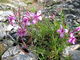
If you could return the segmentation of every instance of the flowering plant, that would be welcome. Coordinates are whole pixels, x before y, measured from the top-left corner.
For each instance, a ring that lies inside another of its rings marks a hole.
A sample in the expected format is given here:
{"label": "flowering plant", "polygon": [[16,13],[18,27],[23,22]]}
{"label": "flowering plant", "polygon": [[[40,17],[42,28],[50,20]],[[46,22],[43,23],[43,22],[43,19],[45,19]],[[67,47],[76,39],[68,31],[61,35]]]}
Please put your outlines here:
{"label": "flowering plant", "polygon": [[27,48],[25,41],[25,39],[22,39],[25,37],[29,35],[30,35],[28,31],[28,26],[36,24],[40,21],[42,20],[42,16],[41,11],[36,12],[34,13],[29,11],[25,12],[21,12],[20,9],[20,7],[18,11],[19,12],[14,13],[13,15],[9,15],[7,18],[10,25],[11,24],[13,26],[19,25],[18,26],[18,28],[16,33],[18,37],[19,41],[18,40],[19,44],[22,43],[23,45],[23,47]]}
{"label": "flowering plant", "polygon": [[[37,13],[29,12],[30,11],[26,12],[23,14],[24,15],[20,17],[20,12],[19,15],[14,16],[16,15],[12,15],[8,16],[8,20],[11,25],[14,26],[16,22],[17,24],[18,22],[19,27],[17,31],[18,36],[21,37],[26,36],[27,27],[26,29],[26,27],[33,24],[36,24],[37,22],[42,20],[41,11],[35,12]],[[22,18],[18,20],[17,17]]]}
{"label": "flowering plant", "polygon": [[68,29],[64,29],[61,24],[60,29],[57,30],[58,34],[59,33],[61,38],[63,38],[65,33],[65,32],[69,33],[70,37],[68,41],[70,43],[75,44],[77,40],[78,39],[74,36],[77,35],[75,33],[79,31],[80,31],[80,26],[75,28],[72,32],[68,31]]}
{"label": "flowering plant", "polygon": [[[19,41],[21,44],[20,43],[20,47],[22,43],[23,44],[22,46],[23,48],[27,48],[25,42],[23,41],[25,41],[24,37],[26,37],[28,35],[29,31],[31,35],[34,41],[33,40],[33,45],[35,45],[35,47],[32,46],[31,49],[38,54],[40,60],[48,60],[46,59],[53,60],[59,60],[60,58],[60,54],[65,47],[66,46],[67,46],[67,42],[72,43],[73,44],[75,44],[77,40],[76,36],[77,34],[75,33],[80,31],[80,27],[75,28],[73,31],[68,30],[70,29],[65,28],[65,27],[62,22],[64,21],[62,19],[60,23],[59,19],[58,22],[55,18],[57,17],[54,15],[48,17],[50,18],[46,18],[44,17],[42,22],[38,22],[42,20],[42,16],[41,11],[39,11],[35,13],[28,11],[27,12],[21,13],[19,12],[16,14],[8,16],[8,20],[11,25],[14,26],[17,24],[19,26],[17,30],[17,36],[19,36]],[[27,29],[30,27],[32,29]],[[62,16],[61,18],[63,19]],[[66,39],[67,41],[66,43]],[[51,20],[53,21],[50,21]]]}

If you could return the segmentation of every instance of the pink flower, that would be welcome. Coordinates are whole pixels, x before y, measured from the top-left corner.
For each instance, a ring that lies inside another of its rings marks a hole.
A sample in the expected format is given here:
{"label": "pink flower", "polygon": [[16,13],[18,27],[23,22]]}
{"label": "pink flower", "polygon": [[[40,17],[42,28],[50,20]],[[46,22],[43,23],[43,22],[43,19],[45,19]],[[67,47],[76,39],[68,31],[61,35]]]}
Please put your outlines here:
{"label": "pink flower", "polygon": [[38,13],[33,13],[28,11],[27,13],[26,11],[26,15],[25,15],[27,19],[26,20],[26,21],[28,25],[32,24],[36,24],[39,20],[42,20],[41,11],[36,12]]}
{"label": "pink flower", "polygon": [[32,24],[30,22],[30,19],[27,17],[23,17],[22,23],[24,26]]}
{"label": "pink flower", "polygon": [[12,26],[14,24],[16,17],[11,15],[9,16],[8,17],[9,22]]}
{"label": "pink flower", "polygon": [[42,20],[41,11],[38,11],[38,12],[34,14],[32,23],[35,24],[39,21],[41,21]]}
{"label": "pink flower", "polygon": [[61,24],[60,27],[61,28],[56,31],[60,34],[61,39],[62,38],[63,38],[65,33],[69,32],[68,31],[68,30],[63,28]]}
{"label": "pink flower", "polygon": [[70,43],[75,44],[76,40],[76,38],[74,37],[70,37],[68,41]]}
{"label": "pink flower", "polygon": [[80,31],[80,26],[79,27],[75,27],[77,28],[73,31],[75,32]]}
{"label": "pink flower", "polygon": [[70,37],[73,37],[74,35],[74,33],[72,31],[70,34]]}
{"label": "pink flower", "polygon": [[17,35],[21,37],[26,36],[27,32],[26,34],[26,29],[24,28],[18,28]]}
{"label": "pink flower", "polygon": [[33,20],[32,23],[32,24],[36,24],[38,21],[37,20]]}
{"label": "pink flower", "polygon": [[76,43],[76,39],[74,35],[74,33],[70,33],[70,37],[68,41],[70,43],[75,44]]}
{"label": "pink flower", "polygon": [[42,20],[41,11],[38,11],[36,15],[38,20]]}
{"label": "pink flower", "polygon": [[30,20],[34,15],[34,13],[28,11],[27,13],[26,11],[26,18],[27,16]]}

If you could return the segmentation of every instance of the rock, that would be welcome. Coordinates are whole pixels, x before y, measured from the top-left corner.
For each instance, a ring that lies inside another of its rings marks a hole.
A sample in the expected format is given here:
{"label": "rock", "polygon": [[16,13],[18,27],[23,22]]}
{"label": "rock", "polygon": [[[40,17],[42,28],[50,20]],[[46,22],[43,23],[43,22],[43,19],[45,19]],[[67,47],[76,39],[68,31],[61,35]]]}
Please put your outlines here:
{"label": "rock", "polygon": [[7,20],[7,16],[12,15],[13,15],[13,12],[10,10],[6,11],[0,11],[0,21],[6,21]]}
{"label": "rock", "polygon": [[6,37],[6,28],[5,30],[6,26],[4,23],[0,23],[0,39],[2,39],[5,35]]}
{"label": "rock", "polygon": [[[5,39],[7,40],[6,42],[7,43],[7,41],[10,42],[10,41],[8,41],[9,40],[13,38],[13,36],[10,36],[11,33],[13,33],[17,31],[17,29],[20,27],[18,25],[14,25],[14,26],[11,25],[10,24],[9,25],[2,22],[0,23],[0,40],[2,40],[3,39],[4,42],[5,42],[3,38],[6,37]],[[17,38],[17,35],[15,35],[15,38]],[[7,36],[9,36],[9,38],[7,38]],[[7,39],[9,39],[7,40]],[[16,33],[15,34],[16,34]]]}
{"label": "rock", "polygon": [[9,38],[3,39],[2,43],[6,44],[7,48],[11,47],[13,45],[14,41],[12,40],[11,40],[10,36]]}
{"label": "rock", "polygon": [[20,53],[20,54],[14,57],[13,60],[38,60],[34,54],[32,53],[30,53],[25,55],[24,53]]}
{"label": "rock", "polygon": [[5,21],[6,19],[2,16],[0,16],[0,21]]}
{"label": "rock", "polygon": [[71,59],[74,60],[80,60],[80,51],[78,49],[80,48],[80,44],[76,44],[78,45],[74,45],[66,47],[62,53],[62,56],[65,57],[71,56]]}
{"label": "rock", "polygon": [[12,47],[7,50],[2,56],[3,59],[9,56],[13,56],[18,53],[20,52],[20,50],[18,46],[14,46],[16,47]]}
{"label": "rock", "polygon": [[0,42],[0,55],[2,55],[6,49],[7,48],[6,44]]}
{"label": "rock", "polygon": [[14,27],[13,26],[9,24],[6,28],[6,31],[11,31]]}
{"label": "rock", "polygon": [[7,24],[6,31],[11,32],[16,32],[19,27],[16,23],[14,26],[13,26],[9,24],[8,26]]}
{"label": "rock", "polygon": [[68,14],[66,15],[65,16],[65,20],[66,24],[70,27],[68,28],[74,29],[73,25],[74,26],[75,24],[79,24],[76,22],[76,19],[79,18],[72,14]]}
{"label": "rock", "polygon": [[18,0],[13,0],[10,2],[14,5],[19,7],[20,6],[24,7],[28,5],[26,4],[22,1]]}
{"label": "rock", "polygon": [[9,7],[12,9],[16,9],[17,7],[15,5],[8,3],[5,5]]}
{"label": "rock", "polygon": [[[68,22],[67,25],[69,25],[70,26],[70,28],[74,28],[74,27],[76,24],[80,24],[80,23],[78,22],[79,21],[78,19],[79,19],[80,16],[80,0],[73,0],[65,3],[65,6],[63,6],[63,11],[64,11],[65,15],[71,14],[74,15],[76,19],[74,19],[74,17],[71,17],[71,16],[67,16],[70,17],[70,19],[68,19],[68,20],[71,20],[72,22]],[[67,19],[64,20],[67,21]],[[72,18],[72,19],[71,18]],[[78,21],[77,20],[78,20]]]}
{"label": "rock", "polygon": [[15,32],[16,32],[19,27],[18,25],[13,26],[11,25],[7,25],[4,23],[0,23],[0,39],[2,39],[5,35],[6,37],[8,32],[14,33]]}
{"label": "rock", "polygon": [[[76,24],[80,24],[79,22],[80,16],[80,0],[66,0],[64,1],[62,0],[63,2],[55,4],[49,5],[50,6],[45,6],[43,10],[42,9],[44,15],[45,13],[45,16],[48,16],[52,14],[52,13],[56,15],[56,17],[57,15],[60,20],[60,16],[61,17],[59,13],[60,13],[61,9],[63,11],[64,15],[66,18],[65,19],[66,25],[68,25],[71,29],[75,28]],[[75,16],[75,17],[74,18],[74,16]]]}
{"label": "rock", "polygon": [[18,46],[14,46],[16,47],[12,47],[7,50],[2,56],[2,60],[37,60],[37,56],[36,58],[35,54],[32,53],[32,52],[25,54],[25,53],[21,51],[21,48],[20,50]]}
{"label": "rock", "polygon": [[66,1],[64,0],[38,0],[38,2],[43,3],[47,4],[45,5],[51,5],[48,3],[55,4],[56,3]]}
{"label": "rock", "polygon": [[72,51],[70,52],[72,57],[72,60],[80,60],[80,51],[78,50],[74,50],[76,51]]}
{"label": "rock", "polygon": [[[11,47],[14,43],[15,42],[16,42],[18,36],[17,35],[15,32],[16,32],[18,28],[17,24],[16,26],[6,25],[4,28],[3,26],[0,32],[0,42],[1,42],[7,45],[7,48]],[[14,33],[14,34],[13,35],[13,33]],[[5,37],[5,38],[4,39],[4,37]]]}
{"label": "rock", "polygon": [[8,3],[4,4],[6,3],[1,3],[0,6],[0,10],[7,10],[16,9],[17,7],[12,4]]}
{"label": "rock", "polygon": [[80,25],[80,18],[76,20]]}
{"label": "rock", "polygon": [[69,56],[71,51],[78,50],[76,49],[80,48],[80,45],[78,44],[76,45],[69,46],[64,49],[63,54],[64,57]]}
{"label": "rock", "polygon": [[14,12],[9,10],[7,11],[3,11],[2,17],[3,16],[15,15],[12,13]]}

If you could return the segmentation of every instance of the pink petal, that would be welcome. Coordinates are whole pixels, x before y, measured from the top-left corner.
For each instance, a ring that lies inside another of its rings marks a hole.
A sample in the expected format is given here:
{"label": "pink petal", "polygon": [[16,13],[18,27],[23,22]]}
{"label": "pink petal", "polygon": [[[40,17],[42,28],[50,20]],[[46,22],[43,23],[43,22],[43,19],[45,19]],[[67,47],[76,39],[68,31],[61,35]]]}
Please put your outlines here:
{"label": "pink petal", "polygon": [[57,31],[59,34],[61,32],[59,28]]}
{"label": "pink petal", "polygon": [[75,44],[76,43],[76,39],[73,35],[73,37],[70,37],[68,41],[70,43]]}
{"label": "pink petal", "polygon": [[64,26],[60,25],[60,29],[63,29],[63,27]]}
{"label": "pink petal", "polygon": [[42,17],[40,16],[37,18],[40,20],[42,20]]}
{"label": "pink petal", "polygon": [[61,33],[60,36],[62,39],[64,37],[64,33]]}
{"label": "pink petal", "polygon": [[27,22],[27,25],[31,25],[31,23],[29,22]]}
{"label": "pink petal", "polygon": [[70,43],[73,41],[70,39],[67,41]]}
{"label": "pink petal", "polygon": [[38,21],[34,20],[33,19],[32,24],[36,24],[37,22]]}
{"label": "pink petal", "polygon": [[70,33],[70,37],[74,37],[74,33]]}
{"label": "pink petal", "polygon": [[80,31],[80,26],[75,29],[76,31]]}

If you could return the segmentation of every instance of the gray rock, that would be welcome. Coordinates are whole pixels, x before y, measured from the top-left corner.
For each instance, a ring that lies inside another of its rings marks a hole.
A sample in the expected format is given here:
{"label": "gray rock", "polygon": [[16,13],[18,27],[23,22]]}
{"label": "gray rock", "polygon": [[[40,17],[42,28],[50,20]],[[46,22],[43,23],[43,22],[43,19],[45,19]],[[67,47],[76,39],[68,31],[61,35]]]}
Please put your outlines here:
{"label": "gray rock", "polygon": [[0,16],[0,21],[5,21],[5,18],[2,16]]}
{"label": "gray rock", "polygon": [[0,25],[0,39],[4,38],[2,37],[9,35],[6,33],[11,32],[12,33],[17,31],[17,30],[19,26],[17,25],[14,26],[5,24],[6,23],[1,22]]}
{"label": "gray rock", "polygon": [[0,14],[0,21],[6,21],[7,20],[7,16],[12,15],[13,15],[13,12],[10,10],[6,11],[2,11],[1,9]]}
{"label": "gray rock", "polygon": [[80,25],[80,18],[76,20]]}
{"label": "gray rock", "polygon": [[3,39],[2,43],[4,43],[7,47],[8,48],[12,46],[14,42],[14,41],[9,38],[5,38],[7,39]]}
{"label": "gray rock", "polygon": [[[76,24],[80,24],[80,23],[78,22],[79,20],[78,19],[79,19],[80,16],[80,0],[73,0],[66,3],[65,3],[67,5],[63,6],[63,11],[64,11],[65,15],[71,14],[74,15],[75,17],[71,17],[71,15],[67,17],[70,17],[70,19],[65,19],[65,21],[67,21],[67,25],[69,25],[70,26],[70,28],[75,28],[74,26],[75,26]],[[75,20],[74,18],[76,18]],[[71,22],[69,20],[71,20]],[[68,21],[67,20],[68,20]],[[77,21],[78,20],[78,21]],[[69,22],[68,22],[69,21]]]}
{"label": "gray rock", "polygon": [[68,28],[74,29],[76,27],[72,27],[76,24],[78,24],[76,21],[78,17],[74,16],[76,15],[71,14],[67,14],[66,16],[65,14],[65,20],[66,24],[70,27]]}
{"label": "gray rock", "polygon": [[66,0],[38,0],[39,3],[43,3],[45,6],[49,6],[53,4],[60,3],[64,2]]}
{"label": "gray rock", "polygon": [[72,57],[72,60],[80,60],[80,51],[78,50],[74,50],[76,51],[72,51],[70,52]]}
{"label": "gray rock", "polygon": [[69,56],[71,51],[74,51],[78,49],[79,47],[80,49],[80,45],[78,44],[76,45],[74,45],[66,47],[63,52],[62,52],[64,57]]}
{"label": "gray rock", "polygon": [[[59,13],[61,8],[61,11],[62,9],[65,17],[66,17],[65,20],[66,24],[71,28],[73,28],[71,29],[75,28],[76,24],[80,24],[79,20],[80,18],[80,0],[65,0],[65,1],[57,4],[53,4],[49,6],[43,7],[46,9],[43,10],[43,14],[45,14],[45,16],[48,16],[52,14],[52,13],[56,15],[56,16],[60,16],[57,18],[61,19],[59,18],[61,17]],[[64,0],[62,0],[62,1],[63,1]],[[74,16],[75,16],[75,17],[74,18]]]}
{"label": "gray rock", "polygon": [[[71,59],[74,60],[80,60],[80,51],[77,49],[80,48],[80,45],[78,44],[76,45],[74,45],[66,47],[62,53],[62,56],[65,57],[71,56]],[[62,59],[64,60],[64,58]]]}
{"label": "gray rock", "polygon": [[2,60],[37,60],[37,56],[31,52],[26,54],[24,52],[20,50],[18,46],[14,46],[16,47],[12,47],[7,50],[2,56]]}
{"label": "gray rock", "polygon": [[8,3],[7,2],[6,6],[11,8],[12,9],[16,9],[17,7],[15,5]]}
{"label": "gray rock", "polygon": [[9,56],[13,56],[18,53],[20,52],[20,50],[18,46],[13,47],[9,48],[2,56],[2,60],[3,59]]}
{"label": "gray rock", "polygon": [[23,2],[24,1],[17,0],[13,0],[10,2],[14,5],[20,7],[18,6],[23,6],[24,7],[28,5]]}
{"label": "gray rock", "polygon": [[52,4],[53,2],[53,0],[38,0],[38,2],[44,3],[44,5],[48,6]]}
{"label": "gray rock", "polygon": [[15,60],[38,60],[34,54],[33,53],[25,54],[19,53],[21,54],[17,55],[12,59]]}
{"label": "gray rock", "polygon": [[13,11],[9,10],[7,11],[3,11],[3,12],[2,16],[6,16],[13,15]]}
{"label": "gray rock", "polygon": [[[19,27],[16,23],[14,26],[13,26],[9,24],[10,25],[7,25],[5,29],[7,30],[5,31],[11,32],[9,31],[13,32],[16,32]],[[13,29],[13,30],[12,31],[12,29]]]}
{"label": "gray rock", "polygon": [[5,3],[1,3],[0,6],[0,10],[8,10],[15,9],[18,8],[14,5],[10,3],[6,3],[5,5]]}
{"label": "gray rock", "polygon": [[0,39],[2,39],[5,35],[6,37],[6,28],[5,30],[6,26],[4,23],[0,23]]}

